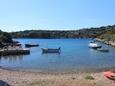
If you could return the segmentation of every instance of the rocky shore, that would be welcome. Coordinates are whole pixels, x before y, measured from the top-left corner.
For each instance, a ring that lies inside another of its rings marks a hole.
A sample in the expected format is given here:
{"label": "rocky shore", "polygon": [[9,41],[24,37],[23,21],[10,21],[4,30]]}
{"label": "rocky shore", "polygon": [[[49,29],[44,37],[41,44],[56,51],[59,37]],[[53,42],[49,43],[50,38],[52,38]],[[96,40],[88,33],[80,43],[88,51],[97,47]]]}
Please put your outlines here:
{"label": "rocky shore", "polygon": [[110,45],[114,47],[115,47],[115,41],[106,41],[102,39],[96,38],[94,39],[97,41],[99,41],[104,43],[108,45]]}

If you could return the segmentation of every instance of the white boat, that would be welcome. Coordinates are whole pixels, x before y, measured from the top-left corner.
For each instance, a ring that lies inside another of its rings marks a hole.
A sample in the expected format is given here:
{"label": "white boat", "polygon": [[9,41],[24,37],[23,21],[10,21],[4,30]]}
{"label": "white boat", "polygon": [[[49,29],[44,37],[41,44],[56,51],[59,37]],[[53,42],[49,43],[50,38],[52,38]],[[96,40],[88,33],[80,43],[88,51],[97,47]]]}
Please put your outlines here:
{"label": "white boat", "polygon": [[42,48],[42,53],[60,53],[61,52],[61,48],[60,47],[58,48]]}
{"label": "white boat", "polygon": [[92,42],[90,42],[89,45],[89,47],[94,49],[101,48],[103,46],[96,44],[98,43]]}

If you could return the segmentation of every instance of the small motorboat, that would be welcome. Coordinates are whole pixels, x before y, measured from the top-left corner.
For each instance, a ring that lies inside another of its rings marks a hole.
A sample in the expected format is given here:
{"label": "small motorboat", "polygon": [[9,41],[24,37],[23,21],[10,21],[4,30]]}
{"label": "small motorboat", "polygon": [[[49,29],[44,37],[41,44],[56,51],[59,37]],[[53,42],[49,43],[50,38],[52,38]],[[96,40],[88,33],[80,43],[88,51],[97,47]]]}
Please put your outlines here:
{"label": "small motorboat", "polygon": [[111,80],[114,80],[115,82],[115,71],[106,71],[108,72],[104,72],[104,76]]}
{"label": "small motorboat", "polygon": [[96,50],[103,52],[109,52],[109,50],[104,48],[99,48]]}
{"label": "small motorboat", "polygon": [[60,53],[61,52],[61,48],[60,47],[58,48],[42,48],[42,53]]}
{"label": "small motorboat", "polygon": [[38,44],[31,43],[29,44],[25,44],[25,47],[36,47],[40,45]]}
{"label": "small motorboat", "polygon": [[103,46],[96,44],[98,43],[92,42],[90,42],[89,45],[89,47],[94,49],[101,48]]}

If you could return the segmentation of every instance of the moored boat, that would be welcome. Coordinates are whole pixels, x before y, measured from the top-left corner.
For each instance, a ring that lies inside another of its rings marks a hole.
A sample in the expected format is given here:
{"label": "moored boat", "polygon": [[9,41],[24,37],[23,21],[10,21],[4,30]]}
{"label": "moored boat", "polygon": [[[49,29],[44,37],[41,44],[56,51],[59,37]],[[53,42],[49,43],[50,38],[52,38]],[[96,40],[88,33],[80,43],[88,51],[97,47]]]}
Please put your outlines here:
{"label": "moored boat", "polygon": [[104,48],[100,48],[96,50],[99,50],[97,51],[105,52],[109,52],[109,50]]}
{"label": "moored boat", "polygon": [[29,44],[25,44],[25,47],[36,47],[40,45],[38,44],[31,43]]}
{"label": "moored boat", "polygon": [[111,80],[114,80],[115,82],[115,71],[106,71],[105,73],[104,71],[104,76]]}
{"label": "moored boat", "polygon": [[42,48],[42,53],[60,53],[61,52],[61,48],[60,47],[58,48]]}
{"label": "moored boat", "polygon": [[101,48],[103,46],[96,44],[98,43],[92,42],[90,42],[89,45],[89,47],[94,49]]}

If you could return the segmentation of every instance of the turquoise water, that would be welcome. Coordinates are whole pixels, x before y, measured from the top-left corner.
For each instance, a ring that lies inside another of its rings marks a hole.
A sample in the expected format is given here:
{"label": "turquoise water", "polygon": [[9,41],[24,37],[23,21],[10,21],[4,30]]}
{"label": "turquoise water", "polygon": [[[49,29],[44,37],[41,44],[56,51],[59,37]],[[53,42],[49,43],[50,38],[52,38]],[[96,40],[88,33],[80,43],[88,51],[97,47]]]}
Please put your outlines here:
{"label": "turquoise water", "polygon": [[[14,56],[10,56],[0,57],[0,65],[4,67],[12,68],[17,69],[31,70],[40,71],[50,71],[54,72],[63,71],[76,71],[81,70],[94,69],[98,69],[111,67],[115,67],[115,48],[112,47],[104,44],[102,43],[100,43],[102,46],[108,48],[110,52],[106,53],[100,52],[89,48],[88,45],[88,43],[92,40],[88,39],[15,39],[20,42],[24,45],[26,43],[39,43],[40,45],[41,46],[37,47],[30,48],[31,53],[30,55]],[[41,48],[59,48],[57,47],[61,47],[61,53],[59,54],[42,54]]]}

